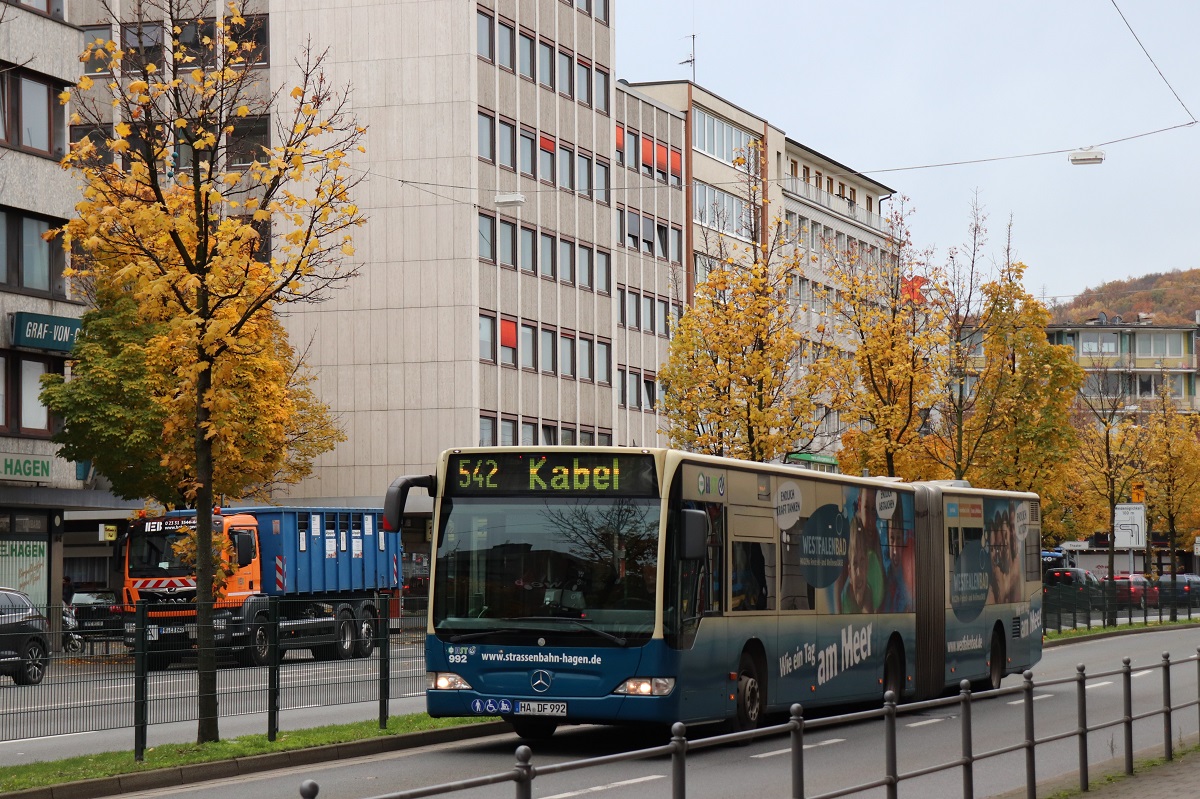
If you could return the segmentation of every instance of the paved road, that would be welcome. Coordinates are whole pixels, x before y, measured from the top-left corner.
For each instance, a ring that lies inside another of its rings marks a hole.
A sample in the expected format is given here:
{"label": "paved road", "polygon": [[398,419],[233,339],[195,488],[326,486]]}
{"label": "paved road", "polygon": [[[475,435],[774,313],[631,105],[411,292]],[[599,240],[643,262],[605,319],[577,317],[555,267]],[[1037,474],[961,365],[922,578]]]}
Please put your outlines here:
{"label": "paved road", "polygon": [[[389,754],[141,794],[145,797],[188,796],[240,799],[249,791],[265,797],[296,797],[301,779],[313,778],[321,785],[320,799],[358,799],[450,780],[511,770],[519,740],[511,734],[481,740],[436,746]],[[1081,642],[1047,650],[1035,676],[1041,681],[1074,676],[1077,662],[1087,662],[1094,673],[1119,667],[1122,655],[1134,657],[1132,685],[1135,712],[1162,706],[1162,672],[1155,667],[1165,649],[1176,659],[1196,655],[1200,632],[1192,628]],[[773,737],[745,746],[722,746],[690,752],[688,759],[688,797],[787,796],[790,791],[786,737]],[[861,783],[883,774],[883,728],[880,722],[865,722],[812,731],[806,736],[806,788],[812,794]],[[669,795],[669,764],[661,758],[538,778],[533,793],[543,799],[560,799],[587,794],[598,799],[633,799]],[[961,737],[958,709],[953,706],[900,717],[898,735],[902,773],[957,758]],[[602,727],[571,728],[534,747],[534,765],[562,762],[651,746],[663,741],[660,732]],[[972,708],[975,753],[1018,743],[1023,737],[1023,707],[1019,695],[983,699]],[[1070,684],[1036,689],[1034,707],[1038,738],[1075,729],[1077,686]],[[1024,785],[1024,754],[1017,752],[976,763],[976,796],[995,796]],[[1121,677],[1100,676],[1087,679],[1088,721],[1094,725],[1121,715]],[[1070,738],[1038,747],[1038,779],[1070,775],[1077,769],[1077,740]],[[901,797],[961,796],[961,771],[953,770],[901,783]],[[1090,735],[1088,753],[1093,764],[1121,755],[1123,744],[1119,728]],[[1171,681],[1175,704],[1197,696],[1196,664],[1176,668]],[[1136,751],[1162,745],[1163,725],[1160,716],[1134,723]],[[1197,733],[1197,710],[1193,708],[1173,718],[1173,738]],[[500,786],[455,794],[472,798],[507,796],[511,787]],[[1004,687],[1020,685],[1020,677],[1009,677]],[[862,796],[883,796],[881,789]]]}

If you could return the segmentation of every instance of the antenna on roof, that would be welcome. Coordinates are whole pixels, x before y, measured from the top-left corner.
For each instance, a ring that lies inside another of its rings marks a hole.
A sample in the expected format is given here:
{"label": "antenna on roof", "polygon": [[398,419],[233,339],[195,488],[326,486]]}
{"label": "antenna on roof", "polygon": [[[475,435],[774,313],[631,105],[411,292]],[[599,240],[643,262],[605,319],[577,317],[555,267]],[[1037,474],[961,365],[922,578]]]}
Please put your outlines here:
{"label": "antenna on roof", "polygon": [[695,83],[696,79],[696,69],[695,44],[696,34],[693,33],[689,36],[682,38],[690,38],[692,43],[691,51],[687,59],[686,59],[678,63],[681,65],[691,65],[692,73],[692,83]]}

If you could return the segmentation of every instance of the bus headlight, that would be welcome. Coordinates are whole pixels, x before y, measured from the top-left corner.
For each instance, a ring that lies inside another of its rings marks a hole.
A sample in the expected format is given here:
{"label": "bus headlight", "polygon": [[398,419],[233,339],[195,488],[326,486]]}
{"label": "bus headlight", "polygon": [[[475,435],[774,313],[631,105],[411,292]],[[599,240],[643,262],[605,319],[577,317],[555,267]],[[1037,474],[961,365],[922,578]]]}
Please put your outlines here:
{"label": "bus headlight", "polygon": [[626,679],[612,692],[616,694],[635,696],[666,696],[672,692],[675,684],[675,678],[657,677],[646,678],[640,677]]}
{"label": "bus headlight", "polygon": [[427,672],[427,690],[464,690],[471,689],[470,684],[464,679],[457,674],[445,672]]}

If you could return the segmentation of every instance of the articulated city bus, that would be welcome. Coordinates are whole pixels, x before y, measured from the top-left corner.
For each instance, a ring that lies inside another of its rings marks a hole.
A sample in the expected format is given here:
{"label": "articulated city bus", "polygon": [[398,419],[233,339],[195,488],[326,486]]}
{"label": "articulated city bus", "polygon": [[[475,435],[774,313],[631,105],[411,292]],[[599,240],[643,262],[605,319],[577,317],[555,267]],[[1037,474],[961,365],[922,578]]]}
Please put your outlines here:
{"label": "articulated city bus", "polygon": [[409,490],[424,487],[434,498],[434,537],[426,644],[428,713],[433,716],[501,716],[524,737],[547,737],[561,724],[729,721],[737,730],[757,726],[768,711],[880,699],[888,689],[901,698],[934,696],[966,679],[985,689],[1035,664],[1041,656],[1041,560],[1039,500],[1034,494],[982,490],[948,482],[914,483],[840,475],[659,449],[597,447],[451,449],[441,455],[436,475],[400,477],[388,488],[385,522],[397,530]]}

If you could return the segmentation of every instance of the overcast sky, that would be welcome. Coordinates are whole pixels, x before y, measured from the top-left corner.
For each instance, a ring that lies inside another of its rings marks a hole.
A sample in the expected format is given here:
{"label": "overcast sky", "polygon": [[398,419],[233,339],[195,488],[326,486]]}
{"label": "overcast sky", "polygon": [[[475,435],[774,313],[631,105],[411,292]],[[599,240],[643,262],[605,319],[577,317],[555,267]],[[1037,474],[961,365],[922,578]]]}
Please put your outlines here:
{"label": "overcast sky", "polygon": [[[1071,166],[1066,153],[937,168],[891,171],[897,168],[1085,147],[1191,122],[1190,113],[1200,115],[1200,0],[1115,0],[1154,62],[1144,53],[1110,0],[622,0],[614,4],[617,29],[617,76],[633,82],[690,78],[691,33],[696,33],[696,83],[782,128],[791,138],[876,179],[910,199],[915,245],[935,248],[939,261],[966,237],[971,199],[977,193],[989,216],[990,252],[999,257],[1010,215],[1018,258],[1028,264],[1026,287],[1040,297],[1063,299],[1110,279],[1199,267],[1200,124],[1105,146],[1106,161],[1098,166]],[[1155,68],[1155,62],[1182,100],[1182,106]]]}

